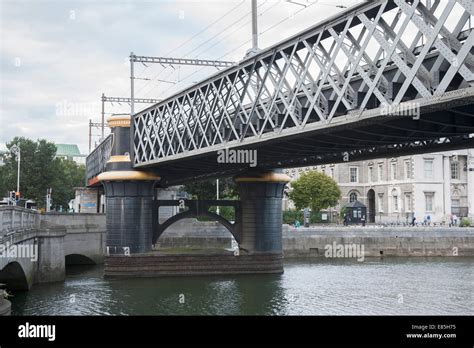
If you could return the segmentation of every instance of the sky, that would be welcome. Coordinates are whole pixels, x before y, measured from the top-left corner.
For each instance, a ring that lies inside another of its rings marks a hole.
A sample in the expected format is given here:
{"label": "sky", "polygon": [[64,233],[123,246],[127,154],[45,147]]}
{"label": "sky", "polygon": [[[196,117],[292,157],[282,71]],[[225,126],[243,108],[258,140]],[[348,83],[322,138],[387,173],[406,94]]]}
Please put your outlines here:
{"label": "sky", "polygon": [[[101,96],[130,97],[130,66],[128,58],[131,51],[138,55],[183,58],[215,59],[233,61],[240,61],[251,46],[251,0],[210,0],[206,1],[126,0],[0,0],[0,150],[16,135],[35,139],[45,139],[58,143],[77,144],[84,155],[88,153],[88,121],[101,122]],[[259,48],[266,48],[343,10],[337,5],[355,6],[361,0],[296,0],[292,1],[258,0]],[[144,65],[136,63],[135,97],[159,99],[177,92],[217,72],[216,68],[211,67]],[[113,113],[127,113],[130,109],[128,104],[105,103],[106,117]],[[93,129],[92,145],[100,140],[100,129]],[[145,108],[149,104],[136,104],[136,111]]]}

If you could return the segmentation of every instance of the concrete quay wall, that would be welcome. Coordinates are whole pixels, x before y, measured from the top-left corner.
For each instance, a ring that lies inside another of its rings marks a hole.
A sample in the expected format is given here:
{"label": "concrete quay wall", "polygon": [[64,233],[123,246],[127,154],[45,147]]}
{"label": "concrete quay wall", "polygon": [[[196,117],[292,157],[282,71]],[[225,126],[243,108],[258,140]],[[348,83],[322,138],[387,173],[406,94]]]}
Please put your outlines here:
{"label": "concrete quay wall", "polygon": [[[297,229],[283,224],[283,250],[285,258],[298,257],[324,257],[326,245],[341,244],[358,244],[364,246],[365,257],[394,256],[474,256],[474,228],[438,227],[388,227],[369,225],[371,226],[314,226],[307,228],[302,227]],[[155,250],[163,248],[184,248],[207,249],[230,248],[231,242],[231,234],[217,222],[199,222],[194,219],[180,221],[166,230],[155,246]]]}
{"label": "concrete quay wall", "polygon": [[376,227],[372,226],[362,227],[324,227],[302,228],[296,229],[285,226],[283,232],[283,246],[285,258],[298,257],[324,257],[329,245],[339,245],[356,244],[364,247],[364,257],[397,256],[474,256],[474,228],[468,228],[400,227]]}

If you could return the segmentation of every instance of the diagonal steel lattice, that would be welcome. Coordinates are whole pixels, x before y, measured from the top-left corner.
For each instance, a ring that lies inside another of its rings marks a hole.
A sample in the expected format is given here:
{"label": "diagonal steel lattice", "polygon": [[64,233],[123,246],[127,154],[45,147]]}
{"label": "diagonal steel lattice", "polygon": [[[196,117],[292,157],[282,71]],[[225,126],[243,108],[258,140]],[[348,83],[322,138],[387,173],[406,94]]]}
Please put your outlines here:
{"label": "diagonal steel lattice", "polygon": [[331,124],[335,118],[359,115],[365,110],[397,105],[406,102],[438,98],[450,91],[474,86],[474,59],[473,55],[474,33],[470,24],[474,14],[474,2],[470,0],[377,0],[357,6],[337,17],[331,19],[281,43],[218,74],[133,116],[132,139],[135,166],[157,163],[170,158],[188,156],[223,146],[241,146],[280,135],[287,129],[303,130],[311,123]]}

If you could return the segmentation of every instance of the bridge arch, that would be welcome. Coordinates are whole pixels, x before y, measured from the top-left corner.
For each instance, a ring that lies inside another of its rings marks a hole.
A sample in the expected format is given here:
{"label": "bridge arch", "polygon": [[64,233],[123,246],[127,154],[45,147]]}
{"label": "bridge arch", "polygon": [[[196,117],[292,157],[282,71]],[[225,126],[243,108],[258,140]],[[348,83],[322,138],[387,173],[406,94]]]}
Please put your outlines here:
{"label": "bridge arch", "polygon": [[26,273],[23,267],[20,263],[16,261],[12,261],[5,266],[0,272],[0,283],[5,283],[8,290],[29,290],[30,286]]}
{"label": "bridge arch", "polygon": [[97,263],[89,257],[85,255],[76,253],[72,253],[72,254],[65,255],[65,264],[66,266],[77,265],[96,265]]}
{"label": "bridge arch", "polygon": [[[171,217],[161,224],[159,222],[159,215],[156,216],[153,237],[153,244],[155,244],[165,230],[173,224],[181,220],[191,218],[196,218],[205,216],[223,225],[232,235],[239,244],[240,242],[239,216],[240,208],[239,201],[220,201],[216,204],[221,206],[230,205],[235,207],[235,222],[233,223],[219,215],[208,210],[208,208],[216,201],[197,201],[187,200],[186,205],[189,209]],[[154,212],[158,212],[159,206],[162,205],[171,205],[169,201],[157,201],[158,203]]]}

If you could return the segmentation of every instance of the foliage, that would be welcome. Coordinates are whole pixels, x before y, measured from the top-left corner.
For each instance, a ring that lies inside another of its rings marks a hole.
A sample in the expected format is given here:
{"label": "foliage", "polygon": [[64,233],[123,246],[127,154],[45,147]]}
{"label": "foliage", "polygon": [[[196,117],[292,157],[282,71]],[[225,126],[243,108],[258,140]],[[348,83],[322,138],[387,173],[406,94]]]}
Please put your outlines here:
{"label": "foliage", "polygon": [[465,217],[466,218],[462,218],[460,222],[460,227],[470,227],[470,223],[469,219]]}
{"label": "foliage", "polygon": [[[193,199],[208,200],[212,200],[216,199],[216,194],[217,190],[216,183],[216,179],[209,179],[207,180],[198,181],[186,184],[182,187],[182,191],[184,191],[191,195]],[[236,185],[232,179],[232,178],[219,179],[219,199],[238,199],[238,193]]]}
{"label": "foliage", "polygon": [[296,210],[300,210],[307,207],[311,208],[312,211],[317,212],[323,209],[334,206],[338,203],[341,193],[339,188],[334,180],[325,174],[314,171],[309,171],[304,173],[295,181],[291,184],[292,188],[291,192],[289,194],[289,198],[295,203]]}
{"label": "foliage", "polygon": [[[206,200],[215,200],[217,197],[217,190],[216,179],[209,179],[206,180],[189,183],[181,187],[181,190],[187,192],[193,199]],[[219,179],[219,199],[228,199],[230,200],[239,199],[237,187],[232,178]],[[229,221],[235,221],[235,211],[233,207],[227,206],[220,206],[219,211],[219,215],[220,215]],[[199,221],[209,221],[210,219],[204,215],[198,218]],[[210,211],[216,214],[216,207],[211,207]]]}
{"label": "foliage", "polygon": [[[85,170],[85,165],[78,165],[72,161],[58,158],[54,158],[57,150],[55,144],[44,140],[35,141],[21,137],[15,137],[11,142],[6,144],[8,149],[15,144],[19,146],[21,150],[20,177],[20,190],[22,198],[33,199],[38,203],[38,207],[45,207],[45,198],[47,189],[52,187],[52,194],[53,208],[58,208],[61,204],[65,210],[70,200],[74,198],[74,187],[80,186],[84,186]],[[0,196],[6,196],[8,191],[16,190],[17,174],[17,160],[16,156],[6,156],[4,166],[0,167]]]}
{"label": "foliage", "polygon": [[[220,206],[219,211],[219,215],[229,221],[235,221],[235,210],[233,207],[229,206]],[[208,221],[212,220],[209,217],[205,216],[200,216],[197,221]],[[212,207],[208,210],[211,212],[216,213],[216,207]]]}
{"label": "foliage", "polygon": [[[293,225],[297,219],[302,224],[304,221],[304,215],[303,211],[299,210],[290,210],[286,211],[283,211],[283,223]],[[310,218],[309,222],[312,224],[317,223],[327,223],[330,221],[323,221],[321,218],[321,212],[315,212],[311,211],[310,214]],[[330,218],[328,213],[328,219]]]}
{"label": "foliage", "polygon": [[345,206],[340,209],[340,213],[339,214],[340,218],[344,218],[345,214],[346,216],[347,208]]}
{"label": "foliage", "polygon": [[56,176],[52,186],[53,191],[52,192],[53,205],[58,209],[61,204],[63,209],[67,209],[69,201],[74,198],[75,194],[74,188],[84,186],[85,174],[85,166],[76,164],[74,161],[65,159],[59,159],[57,162],[58,172],[60,175]]}

